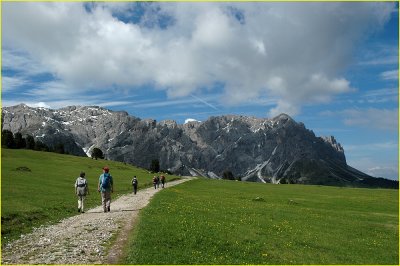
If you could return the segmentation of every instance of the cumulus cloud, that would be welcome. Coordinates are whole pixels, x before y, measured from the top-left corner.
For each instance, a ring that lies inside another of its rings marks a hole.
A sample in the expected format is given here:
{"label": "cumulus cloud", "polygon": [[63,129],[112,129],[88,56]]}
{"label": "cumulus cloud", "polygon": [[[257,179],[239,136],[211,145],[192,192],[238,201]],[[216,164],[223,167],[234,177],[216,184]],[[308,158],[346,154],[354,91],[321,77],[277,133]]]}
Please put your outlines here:
{"label": "cumulus cloud", "polygon": [[190,122],[202,122],[192,118],[187,118],[187,120],[186,118],[184,124],[186,124]]}
{"label": "cumulus cloud", "polygon": [[[275,106],[270,109],[270,116],[284,111],[292,115],[299,113],[303,104],[328,102],[336,95],[352,91],[351,83],[339,74],[350,62],[355,45],[365,36],[384,25],[395,7],[394,3],[150,3],[146,4],[132,3],[103,3],[97,4],[65,3],[3,3],[3,48],[13,55],[16,50],[23,51],[39,65],[43,66],[70,90],[99,90],[121,86],[135,89],[150,83],[157,89],[166,91],[169,97],[184,97],[206,90],[212,90],[216,84],[223,84],[223,94],[220,100],[226,104],[236,104],[254,100],[263,95],[276,99]],[[9,68],[16,67],[15,63],[8,62]]]}

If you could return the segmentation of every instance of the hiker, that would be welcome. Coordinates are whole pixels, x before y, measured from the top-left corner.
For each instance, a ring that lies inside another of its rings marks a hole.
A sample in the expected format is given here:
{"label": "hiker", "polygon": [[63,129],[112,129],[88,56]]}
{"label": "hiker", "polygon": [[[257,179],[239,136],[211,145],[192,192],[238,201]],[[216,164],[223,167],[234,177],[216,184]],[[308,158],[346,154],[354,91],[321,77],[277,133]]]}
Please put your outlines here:
{"label": "hiker", "polygon": [[75,192],[78,197],[78,212],[84,213],[84,202],[86,195],[89,195],[89,188],[87,180],[85,178],[85,172],[81,171],[80,174],[80,176],[76,179],[75,186]]}
{"label": "hiker", "polygon": [[160,178],[158,175],[156,178],[157,186],[158,189],[159,187],[160,182]]}
{"label": "hiker", "polygon": [[104,212],[110,212],[111,197],[111,193],[113,193],[113,179],[109,172],[109,167],[105,166],[104,168],[103,166],[103,174],[100,175],[98,185],[98,192],[101,192],[102,200],[102,204]]}
{"label": "hiker", "polygon": [[164,175],[161,175],[161,178],[162,188],[164,188],[165,182],[166,179]]}
{"label": "hiker", "polygon": [[155,189],[157,189],[157,178],[155,175],[153,178],[153,184]]}
{"label": "hiker", "polygon": [[136,176],[134,176],[134,178],[132,180],[133,191],[135,195],[137,193],[138,181]]}

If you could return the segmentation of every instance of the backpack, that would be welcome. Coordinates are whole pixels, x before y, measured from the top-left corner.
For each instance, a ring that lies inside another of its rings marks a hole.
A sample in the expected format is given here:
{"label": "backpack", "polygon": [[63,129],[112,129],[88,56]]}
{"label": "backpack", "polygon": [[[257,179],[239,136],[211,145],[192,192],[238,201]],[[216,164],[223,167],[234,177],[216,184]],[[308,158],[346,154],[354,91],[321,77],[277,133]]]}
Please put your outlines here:
{"label": "backpack", "polygon": [[137,184],[137,179],[133,179],[132,184],[135,185]]}
{"label": "backpack", "polygon": [[104,189],[106,189],[110,187],[111,177],[112,176],[108,173],[104,173],[103,176],[101,184],[101,187]]}
{"label": "backpack", "polygon": [[77,189],[77,194],[80,196],[85,196],[87,193],[87,183],[86,179],[80,178],[77,179],[77,185],[76,183]]}

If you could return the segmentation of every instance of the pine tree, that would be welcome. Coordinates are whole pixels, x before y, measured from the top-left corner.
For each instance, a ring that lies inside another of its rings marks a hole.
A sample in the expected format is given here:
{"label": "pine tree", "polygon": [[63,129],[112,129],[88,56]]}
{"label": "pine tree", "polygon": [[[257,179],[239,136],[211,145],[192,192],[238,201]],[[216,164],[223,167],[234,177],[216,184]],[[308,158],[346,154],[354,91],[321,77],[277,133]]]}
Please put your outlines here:
{"label": "pine tree", "polygon": [[98,158],[103,159],[104,159],[104,155],[102,151],[98,148],[97,147],[93,149],[91,153],[91,157],[97,160]]}

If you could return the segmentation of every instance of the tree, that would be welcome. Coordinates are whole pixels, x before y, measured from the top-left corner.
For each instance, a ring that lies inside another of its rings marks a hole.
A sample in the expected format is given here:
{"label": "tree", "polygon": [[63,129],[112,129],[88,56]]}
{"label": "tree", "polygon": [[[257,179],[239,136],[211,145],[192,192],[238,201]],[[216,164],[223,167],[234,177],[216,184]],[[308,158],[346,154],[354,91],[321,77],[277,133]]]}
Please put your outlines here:
{"label": "tree", "polygon": [[158,159],[154,159],[151,161],[150,170],[150,171],[155,172],[156,172],[156,173],[160,171],[160,164]]}
{"label": "tree", "polygon": [[11,148],[15,148],[15,142],[14,137],[12,132],[8,130],[3,130],[2,133],[2,138],[1,143],[2,147]]}
{"label": "tree", "polygon": [[235,179],[232,172],[229,170],[225,170],[223,173],[223,174],[222,178],[224,179],[231,180],[235,180]]}
{"label": "tree", "polygon": [[91,157],[97,160],[98,158],[103,159],[104,159],[104,157],[103,153],[99,148],[95,147],[92,151],[91,153]]}
{"label": "tree", "polygon": [[23,138],[21,133],[19,132],[18,132],[14,134],[15,147],[18,149],[25,148],[26,146],[26,142],[24,138]]}
{"label": "tree", "polygon": [[49,151],[49,150],[48,146],[44,144],[44,143],[40,141],[36,141],[34,145],[34,150],[41,151]]}
{"label": "tree", "polygon": [[26,138],[26,148],[29,149],[33,150],[35,147],[35,142],[34,138],[30,135],[27,135]]}
{"label": "tree", "polygon": [[65,153],[64,144],[60,143],[59,142],[56,146],[55,144],[54,151],[54,152],[58,153],[63,154]]}

